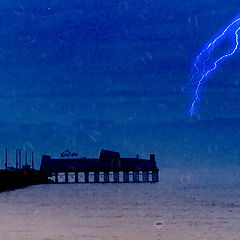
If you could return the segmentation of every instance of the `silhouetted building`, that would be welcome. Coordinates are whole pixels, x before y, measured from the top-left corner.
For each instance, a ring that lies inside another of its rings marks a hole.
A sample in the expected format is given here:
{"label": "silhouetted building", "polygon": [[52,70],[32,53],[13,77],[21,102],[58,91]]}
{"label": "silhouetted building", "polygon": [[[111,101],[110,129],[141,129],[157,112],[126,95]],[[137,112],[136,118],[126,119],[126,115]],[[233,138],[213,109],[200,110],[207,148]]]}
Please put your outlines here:
{"label": "silhouetted building", "polygon": [[157,168],[154,154],[150,154],[150,160],[137,158],[121,158],[119,153],[106,150],[100,150],[98,158],[67,158],[53,159],[49,156],[45,155],[42,156],[42,160],[40,170],[47,172],[51,176],[55,176],[55,182],[58,182],[58,173],[65,173],[65,182],[68,182],[68,173],[75,173],[75,182],[79,182],[79,178],[78,174],[82,172],[84,173],[85,182],[89,182],[89,173],[92,172],[94,173],[94,182],[99,182],[99,175],[102,174],[103,176],[103,182],[109,182],[109,172],[113,173],[113,182],[120,182],[119,175],[121,171],[122,177],[122,182],[130,182],[129,177],[132,176],[132,182],[150,182],[158,182],[159,179],[158,176],[159,169]]}

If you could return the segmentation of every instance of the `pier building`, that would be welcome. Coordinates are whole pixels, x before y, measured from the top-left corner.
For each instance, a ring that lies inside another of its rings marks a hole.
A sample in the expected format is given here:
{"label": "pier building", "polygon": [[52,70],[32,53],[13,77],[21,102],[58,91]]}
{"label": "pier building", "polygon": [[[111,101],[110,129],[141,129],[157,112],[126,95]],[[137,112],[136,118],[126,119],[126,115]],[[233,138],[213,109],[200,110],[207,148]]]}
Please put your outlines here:
{"label": "pier building", "polygon": [[96,183],[108,183],[112,182],[114,183],[125,182],[123,183],[132,182],[159,182],[159,170],[156,165],[155,155],[150,153],[150,159],[142,159],[137,156],[136,158],[124,158],[120,157],[120,153],[101,149],[99,153],[98,158],[84,158],[86,157],[78,158],[51,158],[51,156],[43,155],[42,158],[40,170],[46,172],[48,176],[52,178],[55,183],[61,183],[59,182],[67,183],[71,182],[78,183],[82,182],[87,183],[93,182]]}

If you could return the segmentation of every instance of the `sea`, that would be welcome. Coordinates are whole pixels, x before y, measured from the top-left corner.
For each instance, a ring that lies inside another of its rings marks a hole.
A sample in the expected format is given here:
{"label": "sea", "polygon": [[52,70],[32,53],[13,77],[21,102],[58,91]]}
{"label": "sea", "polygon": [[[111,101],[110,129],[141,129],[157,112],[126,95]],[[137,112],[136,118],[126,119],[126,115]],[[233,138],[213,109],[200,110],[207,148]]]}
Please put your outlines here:
{"label": "sea", "polygon": [[156,183],[140,183],[76,184],[72,183],[66,184],[39,185],[0,193],[0,240],[33,240],[61,240],[66,239],[75,240],[79,239],[118,240],[133,239],[148,240],[197,240],[222,239],[235,240],[239,239],[240,232],[239,228],[240,218],[240,168],[221,169],[217,168],[187,169],[162,168],[160,172],[160,181]]}

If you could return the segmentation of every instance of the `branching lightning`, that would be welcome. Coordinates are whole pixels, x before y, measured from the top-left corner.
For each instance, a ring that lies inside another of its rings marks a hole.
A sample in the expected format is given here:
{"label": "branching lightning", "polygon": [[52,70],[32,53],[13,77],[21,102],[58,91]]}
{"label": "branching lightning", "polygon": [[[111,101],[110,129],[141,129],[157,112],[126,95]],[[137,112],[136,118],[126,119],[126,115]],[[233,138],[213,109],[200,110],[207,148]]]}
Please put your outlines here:
{"label": "branching lightning", "polygon": [[[194,98],[192,102],[190,110],[190,115],[192,116],[194,114],[195,110],[196,103],[198,102],[199,98],[199,92],[202,85],[204,81],[208,76],[211,73],[216,70],[220,62],[221,62],[235,54],[235,53],[238,49],[239,45],[239,34],[238,36],[240,29],[240,18],[238,18],[235,20],[225,28],[223,32],[218,36],[204,48],[196,58],[193,65],[193,69],[194,69],[191,80],[192,81],[196,82],[196,84],[194,90]],[[225,35],[229,34],[230,30],[236,27],[236,29],[234,32],[235,36],[234,47],[231,51],[214,60],[211,67],[207,69],[206,63],[207,63],[212,56],[211,55],[212,52],[216,46],[217,43],[225,37]]]}

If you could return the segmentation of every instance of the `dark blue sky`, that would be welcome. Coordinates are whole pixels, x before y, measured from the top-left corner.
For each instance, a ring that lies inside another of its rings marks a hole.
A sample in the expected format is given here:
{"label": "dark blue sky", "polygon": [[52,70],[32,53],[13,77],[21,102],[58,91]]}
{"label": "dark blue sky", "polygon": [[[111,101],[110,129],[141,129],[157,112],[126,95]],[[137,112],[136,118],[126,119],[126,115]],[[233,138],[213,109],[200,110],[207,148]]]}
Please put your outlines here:
{"label": "dark blue sky", "polygon": [[[210,2],[180,1],[85,1],[26,1],[4,1],[0,9],[0,56],[1,86],[3,90],[3,103],[6,107],[1,108],[1,115],[4,120],[30,123],[35,122],[75,121],[84,118],[95,120],[107,118],[116,121],[129,119],[133,121],[177,121],[186,117],[186,110],[191,97],[181,90],[188,80],[191,62],[194,56],[208,39],[213,37],[217,32],[237,14],[235,8],[223,13],[224,4]],[[223,105],[211,100],[211,91],[208,95],[204,94],[201,110],[202,118],[210,118],[226,116],[237,110],[233,105],[229,110],[223,109]],[[221,82],[234,83],[227,80],[223,80],[216,77],[217,81],[213,78],[211,84],[216,92],[223,88]],[[221,75],[227,76],[227,65],[225,65]],[[239,62],[237,58],[233,63],[237,65]],[[204,100],[209,101],[209,105],[204,104]]]}
{"label": "dark blue sky", "polygon": [[[5,120],[30,122],[59,121],[66,120],[66,116],[70,116],[67,121],[72,121],[84,118],[97,119],[105,119],[108,114],[108,119],[124,121],[129,118],[135,120],[142,118],[146,119],[147,115],[154,115],[166,119],[172,118],[172,112],[165,109],[166,101],[166,96],[174,97],[179,94],[180,83],[184,83],[185,79],[176,81],[175,76],[183,64],[178,59],[177,49],[184,46],[173,39],[175,32],[164,25],[169,25],[168,20],[171,16],[172,6],[159,5],[153,2],[135,4],[127,1],[115,1],[110,4],[104,1],[94,1],[90,3],[82,1],[60,1],[49,1],[48,5],[41,2],[23,1],[12,5],[8,4],[1,12],[1,47],[2,53],[1,72],[4,80],[2,82],[6,97],[10,98],[12,112],[18,111],[19,118],[13,116]],[[160,7],[165,11],[159,14]],[[171,46],[166,47],[171,40]],[[8,114],[12,113],[8,107]],[[178,117],[182,117],[179,110]]]}
{"label": "dark blue sky", "polygon": [[[121,150],[126,154],[155,152],[163,155],[164,150],[159,150],[161,144],[167,139],[161,136],[161,143],[155,135],[154,148],[150,143],[151,133],[160,128],[158,124],[165,122],[179,126],[181,121],[190,122],[187,113],[191,99],[190,89],[182,90],[189,80],[190,68],[194,57],[207,41],[211,38],[237,15],[240,3],[234,0],[230,4],[224,1],[165,1],[143,0],[137,1],[125,0],[107,1],[103,0],[85,1],[2,0],[0,8],[0,85],[1,90],[0,103],[0,117],[3,126],[7,125],[11,131],[6,131],[7,127],[2,127],[2,134],[0,140],[3,146],[9,145],[13,148],[30,142],[40,155],[47,152],[55,153],[66,147],[72,148],[82,153],[93,154],[101,147],[112,148],[112,150]],[[236,55],[233,59],[223,64],[221,69],[212,77],[203,92],[198,113],[193,119],[211,121],[217,118],[239,118],[240,109],[239,98],[240,56]],[[182,148],[180,139],[174,153],[176,158],[183,157],[177,153]],[[52,138],[45,146],[43,142],[47,137]],[[137,133],[128,136],[130,130]],[[134,131],[135,126],[142,126]],[[190,129],[189,136],[194,136]],[[150,130],[144,133],[143,128]]]}

